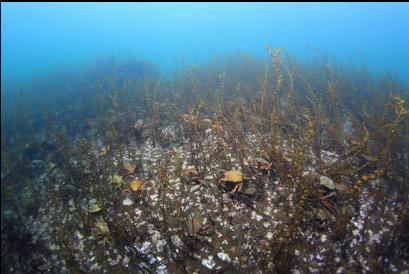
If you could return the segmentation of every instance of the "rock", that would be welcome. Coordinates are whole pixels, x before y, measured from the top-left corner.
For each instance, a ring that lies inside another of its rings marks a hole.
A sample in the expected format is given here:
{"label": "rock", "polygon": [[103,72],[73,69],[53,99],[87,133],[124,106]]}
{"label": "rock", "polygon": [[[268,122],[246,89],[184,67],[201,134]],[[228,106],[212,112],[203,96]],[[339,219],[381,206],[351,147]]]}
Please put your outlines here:
{"label": "rock", "polygon": [[202,260],[202,265],[211,270],[212,269],[216,266],[216,263],[213,257],[214,256],[209,255],[207,258]]}
{"label": "rock", "polygon": [[328,220],[328,214],[324,211],[325,210],[319,209],[316,214],[316,217],[318,221],[323,222]]}
{"label": "rock", "polygon": [[249,185],[244,191],[241,192],[248,195],[253,195],[255,194],[257,190],[253,185]]}
{"label": "rock", "polygon": [[57,165],[56,164],[52,162],[48,162],[47,165],[48,170],[50,170],[50,171],[54,169]]}
{"label": "rock", "polygon": [[184,247],[182,246],[184,245],[182,241],[179,237],[178,235],[173,235],[171,238],[172,243],[178,248]]}
{"label": "rock", "polygon": [[141,129],[144,125],[144,121],[141,119],[139,119],[135,122],[134,127],[136,129]]}
{"label": "rock", "polygon": [[349,206],[345,206],[341,208],[341,213],[344,215],[349,216],[353,216],[354,212],[355,212],[354,208],[350,205]]}
{"label": "rock", "polygon": [[218,254],[217,252],[217,255],[219,258],[220,259],[227,262],[230,262],[231,260],[228,254],[226,253],[219,252]]}
{"label": "rock", "polygon": [[156,231],[154,231],[152,237],[152,241],[158,251],[159,252],[163,252],[164,246],[166,245],[166,241],[162,239],[160,238],[162,238],[160,233]]}
{"label": "rock", "polygon": [[373,157],[366,154],[361,154],[361,157],[365,160],[369,162],[373,162],[376,161],[376,158]]}
{"label": "rock", "polygon": [[324,176],[320,176],[320,184],[325,187],[329,189],[330,190],[335,190],[336,186],[332,179],[328,178],[330,177]]}
{"label": "rock", "polygon": [[188,224],[189,232],[192,235],[197,234],[200,230],[202,227],[204,219],[204,217],[203,217],[196,216],[191,219],[190,219]]}
{"label": "rock", "polygon": [[200,188],[200,185],[196,185],[191,188],[191,192],[194,192]]}
{"label": "rock", "polygon": [[336,184],[336,190],[339,192],[348,192],[349,189],[347,185],[345,184]]}
{"label": "rock", "polygon": [[176,130],[174,126],[172,125],[170,125],[168,126],[162,130],[163,141],[169,142],[170,143],[176,141],[177,137]]}
{"label": "rock", "polygon": [[34,165],[41,165],[42,163],[42,161],[38,159],[34,159],[34,161],[33,159],[31,163]]}
{"label": "rock", "polygon": [[79,189],[75,186],[71,184],[65,184],[67,185],[63,185],[64,191],[72,192],[76,193],[78,190]]}

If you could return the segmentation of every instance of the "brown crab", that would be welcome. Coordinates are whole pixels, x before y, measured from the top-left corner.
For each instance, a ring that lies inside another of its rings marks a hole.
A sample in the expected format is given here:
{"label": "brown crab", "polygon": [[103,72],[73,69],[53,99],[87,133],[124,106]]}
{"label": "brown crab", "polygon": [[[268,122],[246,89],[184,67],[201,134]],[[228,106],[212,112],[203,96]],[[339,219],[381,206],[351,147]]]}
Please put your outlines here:
{"label": "brown crab", "polygon": [[129,183],[127,188],[123,191],[128,192],[137,193],[139,192],[145,187],[146,183],[144,180],[140,179],[134,179]]}
{"label": "brown crab", "polygon": [[188,230],[190,235],[205,236],[212,234],[214,231],[214,225],[211,221],[205,222],[206,217],[200,216],[194,216],[190,218],[189,219],[188,226]]}
{"label": "brown crab", "polygon": [[224,174],[224,178],[220,179],[224,182],[227,183],[233,183],[234,185],[234,186],[231,192],[234,193],[240,192],[243,186],[244,177],[242,171],[232,170],[230,171],[225,171]]}
{"label": "brown crab", "polygon": [[127,175],[131,175],[135,173],[136,167],[136,165],[131,163],[125,163],[122,169],[126,172]]}
{"label": "brown crab", "polygon": [[273,166],[272,162],[270,162],[262,158],[257,158],[255,159],[254,160],[254,166],[259,169],[261,170],[268,171],[272,170]]}
{"label": "brown crab", "polygon": [[103,219],[100,219],[92,223],[93,237],[93,239],[96,240],[102,240],[103,245],[110,244],[110,231],[108,225]]}

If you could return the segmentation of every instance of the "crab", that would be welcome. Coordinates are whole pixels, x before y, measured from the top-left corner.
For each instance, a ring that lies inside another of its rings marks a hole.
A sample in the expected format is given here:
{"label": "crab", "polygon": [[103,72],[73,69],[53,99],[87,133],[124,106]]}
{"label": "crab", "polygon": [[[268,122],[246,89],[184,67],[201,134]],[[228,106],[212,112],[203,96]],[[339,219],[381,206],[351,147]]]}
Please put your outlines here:
{"label": "crab", "polygon": [[136,169],[136,165],[135,165],[131,163],[125,163],[123,167],[121,168],[127,173],[125,174],[130,175],[134,174]]}
{"label": "crab", "polygon": [[101,211],[102,209],[98,203],[95,199],[92,199],[89,203],[87,208],[87,212],[90,213],[97,213]]}
{"label": "crab", "polygon": [[244,180],[243,172],[235,170],[230,170],[232,171],[225,171],[224,174],[224,178],[220,179],[224,182],[227,183],[233,183],[234,185],[234,186],[231,192],[234,193],[240,192],[243,186]]}
{"label": "crab", "polygon": [[193,180],[197,178],[199,178],[200,175],[199,174],[196,169],[189,167],[191,168],[188,168],[182,172],[182,176],[188,179],[193,179]]}
{"label": "crab", "polygon": [[108,224],[102,219],[98,219],[100,220],[95,221],[92,226],[93,234],[93,239],[96,240],[102,240],[103,245],[110,244],[110,231],[108,227]]}
{"label": "crab", "polygon": [[190,182],[199,183],[206,187],[208,187],[208,186],[205,181],[206,180],[203,180],[197,170],[193,168],[188,168],[182,172],[182,178],[188,182]]}
{"label": "crab", "polygon": [[116,187],[117,187],[121,188],[124,184],[124,182],[122,176],[118,175],[119,174],[115,174],[113,175],[108,177],[108,182],[112,185]]}
{"label": "crab", "polygon": [[268,171],[269,174],[273,167],[273,166],[272,162],[270,162],[262,158],[258,158],[254,159],[254,166],[258,169],[265,171]]}
{"label": "crab", "polygon": [[98,156],[105,156],[108,152],[110,148],[110,145],[102,147],[101,148],[98,153]]}
{"label": "crab", "polygon": [[214,223],[206,218],[202,216],[194,216],[190,218],[189,217],[188,226],[189,235],[206,236],[211,235],[214,231]]}
{"label": "crab", "polygon": [[334,215],[337,215],[337,207],[336,198],[337,194],[336,191],[330,191],[322,189],[318,189],[318,191],[314,193],[311,193],[308,199],[310,201],[320,205],[326,209],[329,212]]}
{"label": "crab", "polygon": [[129,183],[127,188],[123,191],[128,192],[137,193],[141,191],[145,186],[146,182],[144,180],[140,179],[134,179]]}

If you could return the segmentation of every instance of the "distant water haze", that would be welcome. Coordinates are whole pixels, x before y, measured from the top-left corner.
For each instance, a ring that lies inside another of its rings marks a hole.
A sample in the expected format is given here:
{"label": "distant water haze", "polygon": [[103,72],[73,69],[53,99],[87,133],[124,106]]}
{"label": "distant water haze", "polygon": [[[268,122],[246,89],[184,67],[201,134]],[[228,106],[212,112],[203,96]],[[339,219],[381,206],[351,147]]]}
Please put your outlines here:
{"label": "distant water haze", "polygon": [[375,72],[390,72],[396,74],[405,82],[409,82],[409,3],[404,3],[1,3],[1,68],[2,82],[16,82],[31,78],[63,66],[73,66],[84,65],[102,57],[126,58],[131,57],[155,63],[164,75],[169,74],[182,63],[182,59],[187,64],[196,64],[206,62],[216,55],[238,52],[242,52],[262,57],[267,55],[264,46],[283,47],[288,52],[300,58],[311,56],[318,52],[326,52],[333,58],[343,63],[362,65]]}

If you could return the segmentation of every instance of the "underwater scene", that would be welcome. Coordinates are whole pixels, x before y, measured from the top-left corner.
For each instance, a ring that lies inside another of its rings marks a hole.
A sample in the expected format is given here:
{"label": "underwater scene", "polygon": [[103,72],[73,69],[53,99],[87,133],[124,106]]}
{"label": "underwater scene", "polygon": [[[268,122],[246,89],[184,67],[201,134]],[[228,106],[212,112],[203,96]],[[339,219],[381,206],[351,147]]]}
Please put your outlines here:
{"label": "underwater scene", "polygon": [[7,3],[1,2],[1,273],[376,273],[409,273],[409,3]]}

